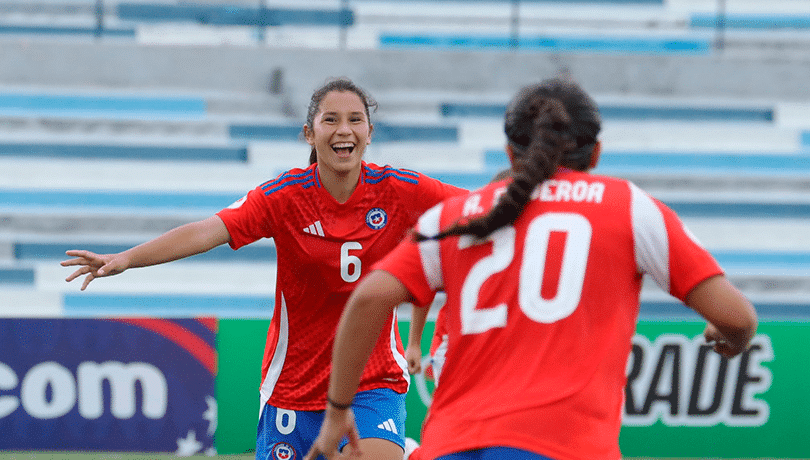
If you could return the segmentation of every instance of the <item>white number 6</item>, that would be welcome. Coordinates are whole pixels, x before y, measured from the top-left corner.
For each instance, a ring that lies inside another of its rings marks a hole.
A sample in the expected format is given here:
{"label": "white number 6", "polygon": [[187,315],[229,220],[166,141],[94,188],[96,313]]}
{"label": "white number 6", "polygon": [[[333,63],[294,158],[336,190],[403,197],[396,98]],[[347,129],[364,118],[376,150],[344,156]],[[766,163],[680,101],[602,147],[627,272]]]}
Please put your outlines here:
{"label": "white number 6", "polygon": [[349,254],[349,250],[358,250],[362,249],[362,245],[358,242],[346,242],[341,246],[340,261],[341,278],[348,283],[356,282],[361,277],[361,261],[359,257]]}

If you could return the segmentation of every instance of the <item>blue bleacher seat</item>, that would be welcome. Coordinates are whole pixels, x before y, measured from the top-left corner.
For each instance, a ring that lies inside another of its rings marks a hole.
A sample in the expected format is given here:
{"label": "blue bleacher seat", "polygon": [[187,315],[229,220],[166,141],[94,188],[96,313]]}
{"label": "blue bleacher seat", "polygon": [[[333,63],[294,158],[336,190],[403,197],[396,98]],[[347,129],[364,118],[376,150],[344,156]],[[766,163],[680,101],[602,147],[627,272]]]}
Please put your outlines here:
{"label": "blue bleacher seat", "polygon": [[[670,301],[642,301],[640,305],[639,317],[646,320],[673,321],[685,320],[698,321],[702,319],[696,312],[688,308],[683,304],[674,300]],[[810,315],[810,304],[802,302],[772,302],[754,301],[755,307],[760,318],[770,321],[806,321]]]}
{"label": "blue bleacher seat", "polygon": [[708,54],[710,50],[710,41],[703,39],[640,37],[626,37],[586,36],[580,37],[546,36],[531,37],[523,36],[515,39],[507,35],[486,35],[412,34],[382,33],[379,38],[380,48],[403,48],[407,49],[418,48],[464,50],[501,50],[514,48],[524,51],[611,53],[634,54]]}
{"label": "blue bleacher seat", "polygon": [[230,193],[184,193],[133,191],[134,192],[94,191],[5,189],[0,191],[0,209],[23,210],[27,212],[44,211],[50,212],[67,209],[109,210],[113,209],[117,212],[139,212],[146,210],[153,212],[167,211],[198,212],[210,213],[219,211],[242,197],[242,194]]}
{"label": "blue bleacher seat", "polygon": [[[609,174],[622,171],[646,171],[650,173],[666,173],[675,171],[705,174],[709,173],[780,174],[788,174],[805,175],[810,174],[810,156],[799,153],[787,153],[781,154],[771,153],[701,152],[684,153],[680,152],[624,152],[605,150],[600,157],[597,173]],[[486,151],[484,161],[487,168],[492,171],[508,167],[508,160],[504,151],[498,150]]]}
{"label": "blue bleacher seat", "polygon": [[[691,121],[765,122],[774,122],[774,109],[770,107],[744,107],[684,106],[600,104],[600,113],[603,119],[614,120],[653,120],[657,121],[666,120]],[[506,109],[506,104],[492,103],[475,103],[445,102],[440,105],[440,113],[446,117],[503,117]]]}
{"label": "blue bleacher seat", "polygon": [[202,97],[162,96],[140,96],[105,94],[86,94],[82,95],[70,94],[16,93],[0,93],[0,113],[8,114],[85,115],[101,116],[105,117],[123,115],[136,117],[140,114],[152,117],[182,117],[198,119],[206,114],[206,100]]}
{"label": "blue bleacher seat", "polygon": [[695,28],[715,28],[720,26],[731,29],[810,29],[810,15],[772,15],[750,14],[729,14],[722,16],[712,13],[696,13],[691,15],[689,22],[689,26]]}
{"label": "blue bleacher seat", "polygon": [[242,5],[223,5],[187,3],[177,4],[164,4],[128,3],[124,2],[117,5],[117,14],[120,19],[134,21],[167,22],[192,22],[211,25],[262,26],[297,25],[318,25],[351,26],[354,22],[354,12],[349,9],[305,9],[283,8],[265,8]]}
{"label": "blue bleacher seat", "polygon": [[[458,142],[458,127],[449,125],[414,125],[394,124],[383,122],[375,122],[372,138],[375,142]],[[276,125],[264,125],[234,124],[229,127],[230,137],[241,139],[283,140],[290,141],[301,139],[302,126],[298,124]]]}
{"label": "blue bleacher seat", "polygon": [[15,285],[19,284],[28,285],[33,285],[35,280],[35,274],[32,268],[2,267],[0,267],[0,284],[5,285],[11,284]]}
{"label": "blue bleacher seat", "polygon": [[195,161],[218,162],[238,162],[243,163],[247,161],[247,148],[242,146],[230,147],[200,147],[178,146],[132,146],[116,144],[106,145],[60,144],[16,143],[0,143],[0,157],[12,157],[82,159],[136,160],[153,161]]}
{"label": "blue bleacher seat", "polygon": [[118,37],[130,37],[134,38],[136,33],[134,27],[111,27],[107,26],[99,28],[95,26],[67,26],[45,25],[24,25],[2,24],[0,27],[0,34],[43,35],[88,35]]}

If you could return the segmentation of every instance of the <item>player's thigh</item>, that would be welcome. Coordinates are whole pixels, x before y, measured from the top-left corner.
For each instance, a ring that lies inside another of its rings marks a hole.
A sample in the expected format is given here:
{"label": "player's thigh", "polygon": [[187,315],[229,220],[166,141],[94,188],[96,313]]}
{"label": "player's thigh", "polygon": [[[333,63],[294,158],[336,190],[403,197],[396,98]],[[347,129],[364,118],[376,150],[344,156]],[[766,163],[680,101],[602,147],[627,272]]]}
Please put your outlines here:
{"label": "player's thigh", "polygon": [[349,444],[343,448],[342,453],[350,458],[360,460],[403,460],[403,449],[395,443],[389,440],[378,438],[364,438],[359,440],[359,447],[362,455],[355,457],[352,456],[352,448]]}
{"label": "player's thigh", "polygon": [[267,405],[263,409],[259,422],[256,446],[256,460],[285,460],[300,459],[307,453],[318,434],[323,421],[323,411],[295,411],[282,409]]}
{"label": "player's thigh", "polygon": [[450,454],[438,458],[435,460],[501,460],[505,459],[516,460],[553,460],[553,459],[531,452],[519,449],[504,447],[491,447]]}

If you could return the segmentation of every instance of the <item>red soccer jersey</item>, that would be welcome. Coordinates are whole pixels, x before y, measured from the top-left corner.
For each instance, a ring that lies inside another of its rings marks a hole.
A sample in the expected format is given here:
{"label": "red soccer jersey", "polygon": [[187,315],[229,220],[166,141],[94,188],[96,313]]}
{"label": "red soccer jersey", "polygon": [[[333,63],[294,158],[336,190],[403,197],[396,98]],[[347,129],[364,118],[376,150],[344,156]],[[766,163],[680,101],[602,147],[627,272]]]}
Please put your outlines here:
{"label": "red soccer jersey", "polygon": [[[643,274],[681,301],[700,282],[722,272],[715,260],[691,235],[674,212],[627,181],[563,169],[538,188],[519,219],[482,242],[468,236],[418,243],[407,240],[374,268],[386,270],[402,281],[418,301],[427,301],[437,289],[447,291],[446,322],[449,338],[447,357],[421,439],[428,458],[481,447],[504,446],[528,450],[560,460],[575,459],[620,459],[619,440],[626,365],[637,318]],[[486,213],[505,189],[505,180],[431,208],[419,221],[417,230],[426,235],[436,234],[460,218]]]}
{"label": "red soccer jersey", "polygon": [[[218,213],[229,231],[232,248],[236,249],[262,238],[274,238],[277,255],[277,277],[274,313],[268,333],[262,368],[261,400],[277,407],[293,410],[323,410],[331,367],[331,352],[337,324],[349,295],[360,278],[372,265],[395,247],[424,211],[444,199],[465,191],[415,172],[363,163],[362,172],[357,188],[346,203],[338,203],[320,183],[317,166],[291,170],[249,192],[244,198]],[[409,377],[395,315],[391,315],[388,327],[380,337],[361,381],[361,390],[386,387],[401,393],[408,391]]]}

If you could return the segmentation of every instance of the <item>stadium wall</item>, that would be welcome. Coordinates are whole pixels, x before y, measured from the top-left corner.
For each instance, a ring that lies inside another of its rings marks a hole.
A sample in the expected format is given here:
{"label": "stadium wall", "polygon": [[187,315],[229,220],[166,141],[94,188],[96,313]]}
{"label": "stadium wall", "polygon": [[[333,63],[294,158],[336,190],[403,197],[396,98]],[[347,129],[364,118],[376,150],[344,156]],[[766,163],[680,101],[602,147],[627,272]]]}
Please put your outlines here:
{"label": "stadium wall", "polygon": [[267,94],[275,70],[282,69],[292,107],[306,107],[311,90],[320,85],[327,76],[350,76],[372,92],[399,91],[440,91],[480,93],[510,93],[520,86],[557,74],[572,75],[590,92],[597,94],[703,97],[763,98],[810,101],[810,58],[807,54],[777,53],[766,50],[714,52],[703,55],[659,55],[529,52],[518,51],[394,50],[277,49],[242,46],[194,46],[146,45],[128,41],[70,42],[16,40],[0,42],[0,56],[13,65],[0,67],[0,81],[7,85],[137,89],[168,91],[218,91]]}

